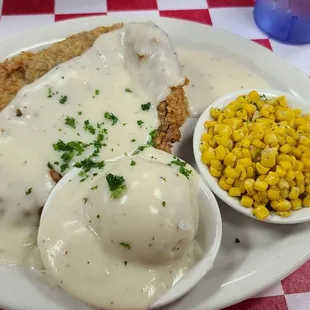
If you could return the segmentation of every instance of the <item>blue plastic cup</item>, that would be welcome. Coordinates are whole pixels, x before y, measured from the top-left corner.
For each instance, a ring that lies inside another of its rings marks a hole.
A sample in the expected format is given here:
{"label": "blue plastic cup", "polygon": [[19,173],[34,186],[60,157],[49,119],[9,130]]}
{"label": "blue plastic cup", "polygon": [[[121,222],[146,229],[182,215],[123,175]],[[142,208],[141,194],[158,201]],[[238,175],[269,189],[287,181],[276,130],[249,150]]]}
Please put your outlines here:
{"label": "blue plastic cup", "polygon": [[260,29],[271,37],[282,42],[293,44],[301,44],[310,43],[310,0],[256,0],[254,10],[254,19],[257,25]]}

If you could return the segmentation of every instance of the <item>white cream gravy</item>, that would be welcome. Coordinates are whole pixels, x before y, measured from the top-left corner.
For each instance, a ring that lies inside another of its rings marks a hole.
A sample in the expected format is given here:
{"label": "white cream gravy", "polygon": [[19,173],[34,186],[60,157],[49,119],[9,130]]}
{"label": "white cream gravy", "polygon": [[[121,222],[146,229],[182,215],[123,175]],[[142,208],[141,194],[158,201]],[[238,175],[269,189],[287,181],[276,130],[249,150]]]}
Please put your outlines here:
{"label": "white cream gravy", "polygon": [[230,57],[223,55],[216,54],[215,52],[196,49],[191,49],[177,48],[180,63],[182,67],[183,74],[189,78],[190,84],[186,87],[185,91],[189,101],[191,116],[199,116],[206,108],[210,104],[221,97],[231,92],[233,92],[243,88],[255,89],[262,88],[270,88],[269,84],[264,78],[236,60]]}
{"label": "white cream gravy", "polygon": [[[169,154],[169,161],[166,161],[167,155],[161,156],[163,152],[149,149],[148,154],[152,159],[146,159],[140,156],[124,157],[115,162],[107,162],[105,168],[96,176],[80,183],[81,177],[68,175],[58,186],[46,205],[42,215],[38,236],[38,244],[42,259],[49,273],[61,287],[73,295],[94,306],[106,309],[146,309],[180,279],[197,260],[201,251],[194,239],[198,227],[199,211],[198,213],[196,175],[192,172],[188,179],[178,171],[179,166],[173,164],[170,168],[168,164],[175,159]],[[109,173],[123,177],[127,187],[119,198],[113,198],[106,179]]]}
{"label": "white cream gravy", "polygon": [[[101,140],[97,160],[116,158],[131,152],[148,140],[150,131],[158,126],[156,105],[170,93],[170,87],[184,84],[184,78],[181,74],[176,54],[166,34],[152,23],[133,24],[125,25],[122,29],[102,35],[89,50],[82,55],[56,67],[37,81],[23,88],[9,105],[0,114],[0,172],[1,176],[0,191],[0,263],[21,264],[28,258],[35,244],[39,216],[38,209],[42,207],[53,187],[54,183],[48,173],[48,162],[59,172],[64,161],[61,157],[64,153],[55,151],[52,146],[61,140],[65,143],[73,141],[81,141],[86,144]],[[74,164],[90,156],[96,149],[95,145],[89,145],[81,155],[73,158],[61,173],[66,173]],[[142,110],[141,104],[149,104],[149,110]]]}

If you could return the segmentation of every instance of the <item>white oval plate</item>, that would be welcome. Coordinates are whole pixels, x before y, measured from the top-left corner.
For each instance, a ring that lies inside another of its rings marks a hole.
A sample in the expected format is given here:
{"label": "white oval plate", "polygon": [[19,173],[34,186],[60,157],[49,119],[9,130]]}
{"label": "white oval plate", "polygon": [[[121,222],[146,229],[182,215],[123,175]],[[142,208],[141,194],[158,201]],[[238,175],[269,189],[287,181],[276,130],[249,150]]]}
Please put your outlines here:
{"label": "white oval plate", "polygon": [[[259,222],[241,215],[219,201],[223,222],[223,235],[222,244],[214,267],[200,283],[188,294],[181,299],[161,309],[168,310],[217,310],[247,298],[263,290],[286,276],[306,261],[309,257],[310,251],[308,246],[310,237],[310,224],[288,225],[272,225]],[[152,20],[165,30],[172,40],[176,48],[185,48],[212,49],[215,53],[222,54],[240,62],[266,79],[272,88],[291,93],[310,101],[310,83],[307,77],[297,69],[266,49],[252,42],[232,34],[204,25],[185,21],[160,18],[143,17],[139,16],[122,18],[109,16],[88,18],[61,22],[11,37],[0,41],[0,60],[16,54],[23,50],[38,49],[60,40],[69,35],[94,28],[101,25],[109,25],[116,22],[145,21]],[[0,305],[6,309],[25,310],[90,310],[91,308],[65,294],[56,287],[52,288],[45,283],[44,279],[35,273],[19,268],[10,268],[1,266],[0,271]],[[174,153],[195,166],[192,151],[192,136],[197,119],[192,118],[184,125],[182,140],[174,149]],[[235,244],[235,238],[239,239],[241,243]]]}
{"label": "white oval plate", "polygon": [[[204,124],[205,120],[212,120],[210,113],[211,108],[216,108],[223,109],[231,102],[237,98],[238,96],[247,94],[252,90],[246,89],[244,90],[240,90],[226,95],[212,103],[201,115],[197,122],[194,133],[193,140],[193,147],[196,163],[201,174],[213,192],[228,205],[237,211],[245,215],[258,220],[252,213],[253,208],[245,208],[240,203],[240,199],[234,197],[230,197],[227,192],[220,188],[218,184],[218,178],[216,178],[211,175],[207,166],[201,162],[201,152],[199,148],[201,136],[205,131]],[[284,218],[277,215],[273,211],[264,222],[278,224],[293,224],[306,222],[310,221],[310,208],[304,208],[295,212],[292,212],[291,216]],[[305,115],[310,113],[310,103],[291,94],[278,91],[271,90],[255,89],[260,94],[265,94],[267,98],[278,97],[285,94],[290,107],[301,109]]]}

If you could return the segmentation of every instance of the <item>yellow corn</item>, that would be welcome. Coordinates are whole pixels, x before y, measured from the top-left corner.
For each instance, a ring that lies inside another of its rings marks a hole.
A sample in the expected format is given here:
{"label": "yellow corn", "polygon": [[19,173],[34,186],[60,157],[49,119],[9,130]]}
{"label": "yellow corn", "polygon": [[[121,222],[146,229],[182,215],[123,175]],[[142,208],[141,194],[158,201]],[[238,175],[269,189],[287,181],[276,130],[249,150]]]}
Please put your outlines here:
{"label": "yellow corn", "polygon": [[248,195],[253,196],[255,193],[254,187],[255,181],[254,179],[246,179],[244,185],[245,189],[248,194]]}
{"label": "yellow corn", "polygon": [[290,203],[291,201],[292,210],[297,210],[302,208],[302,203],[301,199],[297,199],[295,200],[291,200]]}
{"label": "yellow corn", "polygon": [[202,154],[202,155],[201,159],[203,163],[208,165],[208,163],[209,165],[211,160],[215,159],[215,152],[213,148],[212,147],[208,147]]}
{"label": "yellow corn", "polygon": [[236,197],[241,196],[241,192],[239,188],[235,187],[231,187],[228,192],[229,196],[234,197]]}
{"label": "yellow corn", "polygon": [[287,154],[288,153],[292,150],[292,147],[287,143],[285,144],[283,144],[280,148],[279,150],[283,153]]}
{"label": "yellow corn", "polygon": [[236,169],[229,166],[227,166],[224,170],[224,174],[226,177],[230,177],[234,179],[237,179],[240,175],[240,171],[239,171]]}
{"label": "yellow corn", "polygon": [[220,177],[221,175],[221,171],[211,166],[209,168],[210,174],[214,177]]}
{"label": "yellow corn", "polygon": [[210,112],[210,116],[214,118],[215,119],[217,119],[222,113],[223,112],[219,109],[215,108],[211,108]]}
{"label": "yellow corn", "polygon": [[277,211],[276,214],[282,217],[289,217],[291,215],[291,211]]}
{"label": "yellow corn", "polygon": [[249,196],[245,195],[243,197],[242,195],[241,201],[241,205],[247,208],[253,207],[252,206],[254,201],[252,200],[254,199]]}
{"label": "yellow corn", "polygon": [[250,166],[251,167],[245,168],[247,169],[247,173],[246,177],[249,178],[253,178],[254,176],[254,168]]}
{"label": "yellow corn", "polygon": [[304,199],[303,198],[302,205],[305,207],[310,207],[310,196],[308,193]]}
{"label": "yellow corn", "polygon": [[227,155],[229,151],[222,145],[220,145],[216,147],[214,151],[215,151],[215,159],[220,160],[224,160],[225,156]]}
{"label": "yellow corn", "polygon": [[281,197],[280,196],[279,192],[273,189],[268,189],[267,194],[267,198],[272,201],[273,200],[277,200]]}
{"label": "yellow corn", "polygon": [[255,208],[254,208],[252,212],[254,216],[258,219],[263,221],[264,220],[269,216],[269,210],[263,205],[259,205]]}
{"label": "yellow corn", "polygon": [[256,169],[259,174],[267,174],[269,172],[270,168],[267,168],[263,166],[260,162],[257,162],[256,165]]}
{"label": "yellow corn", "polygon": [[233,153],[231,153],[231,152],[227,154],[224,159],[224,165],[227,166],[232,166],[234,165],[237,158],[236,157]]}
{"label": "yellow corn", "polygon": [[236,147],[232,149],[231,153],[236,156],[237,159],[242,159],[243,157],[242,152],[240,147]]}
{"label": "yellow corn", "polygon": [[[239,197],[241,205],[248,208],[254,207],[253,214],[259,219],[263,220],[270,214],[266,206],[269,202],[278,216],[286,217],[290,215],[291,211],[300,209],[304,206],[310,207],[310,115],[302,116],[302,110],[289,108],[285,96],[274,98],[261,97],[256,91],[252,91],[248,95],[240,96],[229,104],[223,109],[211,108],[210,113],[212,120],[205,121],[204,126],[207,130],[202,134],[199,148],[201,152],[201,161],[209,167],[210,175],[219,178],[218,185],[232,197]],[[303,193],[307,193],[305,197],[301,198]]]}
{"label": "yellow corn", "polygon": [[274,210],[279,211],[287,211],[291,209],[291,205],[290,201],[289,201],[285,199],[278,199],[280,200],[271,201],[271,206]]}
{"label": "yellow corn", "polygon": [[229,185],[233,185],[233,184],[235,180],[234,178],[228,177],[226,179],[226,183]]}
{"label": "yellow corn", "polygon": [[289,197],[289,199],[293,200],[298,199],[300,193],[300,189],[297,187],[292,187],[288,197]]}
{"label": "yellow corn", "polygon": [[219,181],[219,185],[223,190],[228,191],[231,187],[232,186],[226,183],[226,178],[223,176],[222,176]]}
{"label": "yellow corn", "polygon": [[254,184],[254,189],[258,191],[266,191],[268,187],[268,183],[259,179],[257,179]]}

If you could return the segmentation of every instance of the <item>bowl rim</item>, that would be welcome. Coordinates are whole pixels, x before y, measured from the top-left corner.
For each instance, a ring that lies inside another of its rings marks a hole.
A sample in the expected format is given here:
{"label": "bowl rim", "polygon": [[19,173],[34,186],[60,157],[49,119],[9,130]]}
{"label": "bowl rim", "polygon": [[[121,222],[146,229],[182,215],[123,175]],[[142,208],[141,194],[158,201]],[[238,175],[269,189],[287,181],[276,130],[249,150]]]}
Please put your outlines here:
{"label": "bowl rim", "polygon": [[[270,214],[268,218],[262,221],[256,218],[252,213],[252,208],[247,208],[242,206],[237,198],[229,196],[227,192],[222,189],[218,186],[217,179],[210,174],[208,167],[201,162],[201,152],[199,148],[201,135],[204,131],[204,122],[207,120],[211,120],[210,113],[211,108],[216,107],[222,108],[230,102],[238,97],[238,96],[247,94],[254,90],[254,89],[244,89],[229,93],[216,100],[206,108],[200,116],[195,126],[193,138],[193,147],[194,157],[199,171],[206,183],[218,198],[219,198],[229,206],[240,213],[263,223],[282,224],[295,224],[310,221],[310,210],[307,208],[300,209],[289,217],[283,218],[275,214]],[[310,114],[310,103],[300,97],[290,93],[272,89],[255,89],[259,94],[264,94],[269,97],[287,96],[288,101],[292,101],[297,104],[296,108],[306,107],[306,108]]]}

